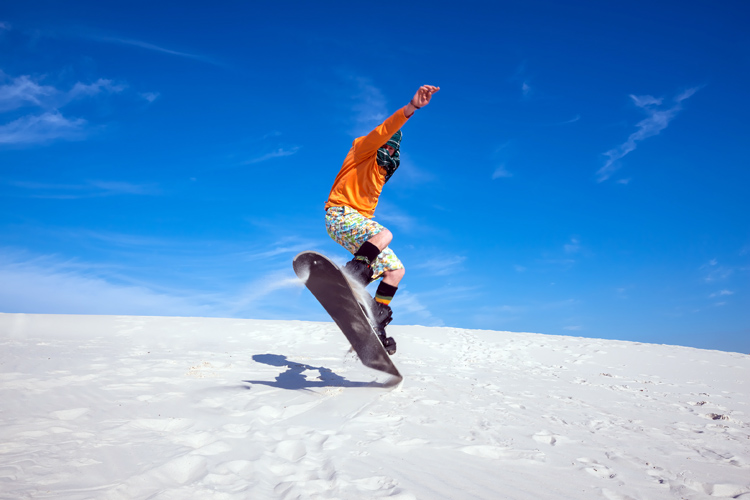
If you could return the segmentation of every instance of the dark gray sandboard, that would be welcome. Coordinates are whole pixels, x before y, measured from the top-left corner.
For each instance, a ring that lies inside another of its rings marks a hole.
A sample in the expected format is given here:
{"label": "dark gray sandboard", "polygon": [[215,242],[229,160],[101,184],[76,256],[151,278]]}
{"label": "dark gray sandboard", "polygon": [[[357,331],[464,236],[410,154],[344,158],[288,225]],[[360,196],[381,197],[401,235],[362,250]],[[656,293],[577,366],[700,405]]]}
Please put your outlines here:
{"label": "dark gray sandboard", "polygon": [[394,384],[400,382],[402,377],[384,348],[357,299],[354,291],[341,270],[325,256],[315,252],[307,251],[301,253],[294,258],[293,265],[295,272],[325,309],[349,341],[362,363],[366,366],[392,375],[398,379],[393,381]]}

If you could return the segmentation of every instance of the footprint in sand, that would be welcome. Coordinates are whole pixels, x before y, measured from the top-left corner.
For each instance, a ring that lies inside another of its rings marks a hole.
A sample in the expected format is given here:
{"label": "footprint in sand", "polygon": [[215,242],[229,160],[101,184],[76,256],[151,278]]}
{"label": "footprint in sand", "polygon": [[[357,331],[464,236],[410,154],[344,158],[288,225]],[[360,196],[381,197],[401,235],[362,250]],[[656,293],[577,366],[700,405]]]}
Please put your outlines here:
{"label": "footprint in sand", "polygon": [[260,466],[274,477],[269,481],[276,484],[273,490],[276,498],[309,498],[331,490],[336,479],[336,469],[330,459],[330,453],[323,453],[322,450],[329,437],[318,432],[300,428],[293,428],[288,431],[295,436],[301,436],[305,439],[288,439],[282,440],[275,445],[272,452],[267,452]]}
{"label": "footprint in sand", "polygon": [[547,444],[551,446],[555,446],[558,440],[558,436],[555,435],[548,431],[541,431],[531,436],[534,440],[540,443]]}
{"label": "footprint in sand", "polygon": [[595,460],[583,457],[576,460],[584,465],[583,469],[590,474],[602,478],[607,478],[612,479],[616,477],[616,473],[609,467],[600,463]]}

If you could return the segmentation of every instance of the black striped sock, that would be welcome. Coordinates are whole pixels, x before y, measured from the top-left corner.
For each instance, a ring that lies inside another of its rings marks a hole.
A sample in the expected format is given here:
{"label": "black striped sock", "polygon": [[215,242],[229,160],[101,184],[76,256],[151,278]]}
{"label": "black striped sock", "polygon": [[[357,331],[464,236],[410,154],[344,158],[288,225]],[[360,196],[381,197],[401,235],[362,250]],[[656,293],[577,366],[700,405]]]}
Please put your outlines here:
{"label": "black striped sock", "polygon": [[393,286],[381,281],[377,289],[375,297],[375,301],[383,304],[388,305],[392,300],[394,296],[398,289],[398,287]]}

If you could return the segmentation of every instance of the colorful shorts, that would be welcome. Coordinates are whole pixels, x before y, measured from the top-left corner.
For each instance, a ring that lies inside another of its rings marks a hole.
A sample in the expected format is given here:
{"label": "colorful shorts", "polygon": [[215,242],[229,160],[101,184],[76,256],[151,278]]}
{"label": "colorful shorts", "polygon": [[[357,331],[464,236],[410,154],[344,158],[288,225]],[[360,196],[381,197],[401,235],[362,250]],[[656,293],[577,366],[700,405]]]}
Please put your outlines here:
{"label": "colorful shorts", "polygon": [[[326,228],[330,237],[353,254],[358,250],[363,243],[385,229],[382,225],[365,217],[350,207],[331,207],[326,212]],[[391,249],[387,247],[380,253],[373,266],[373,280],[380,278],[387,271],[392,271],[405,268],[402,263]]]}

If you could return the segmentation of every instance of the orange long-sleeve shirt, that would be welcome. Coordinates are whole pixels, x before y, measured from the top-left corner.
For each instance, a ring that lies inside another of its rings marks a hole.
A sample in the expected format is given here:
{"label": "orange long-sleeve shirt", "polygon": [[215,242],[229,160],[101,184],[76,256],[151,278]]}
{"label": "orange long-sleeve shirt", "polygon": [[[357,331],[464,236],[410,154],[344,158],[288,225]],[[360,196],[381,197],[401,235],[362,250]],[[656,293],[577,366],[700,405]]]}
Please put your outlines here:
{"label": "orange long-sleeve shirt", "polygon": [[335,180],[325,207],[325,211],[331,207],[346,206],[354,209],[367,218],[373,217],[382,189],[385,183],[385,170],[377,165],[377,150],[381,147],[407,122],[408,118],[405,114],[405,108],[401,108],[383,122],[366,136],[355,139]]}

